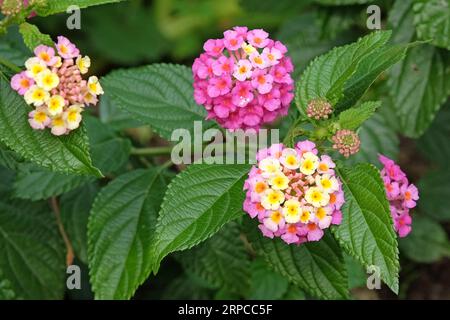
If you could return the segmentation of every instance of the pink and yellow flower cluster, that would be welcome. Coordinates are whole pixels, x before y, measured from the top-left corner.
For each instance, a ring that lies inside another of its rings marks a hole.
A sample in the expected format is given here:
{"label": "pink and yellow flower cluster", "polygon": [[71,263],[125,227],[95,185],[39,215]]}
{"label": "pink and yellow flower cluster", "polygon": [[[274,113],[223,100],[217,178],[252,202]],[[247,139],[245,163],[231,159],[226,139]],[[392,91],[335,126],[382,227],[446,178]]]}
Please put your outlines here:
{"label": "pink and yellow flower cluster", "polygon": [[286,56],[287,49],[281,42],[270,39],[268,33],[261,29],[248,30],[247,27],[236,27],[224,32],[224,38],[207,40],[204,45],[204,52],[195,61],[192,68],[194,79],[194,97],[196,102],[204,106],[208,112],[208,118],[216,120],[221,126],[230,130],[241,129],[259,129],[262,124],[274,121],[278,116],[287,114],[290,103],[293,98],[293,81],[290,74],[293,70],[293,65],[290,58]]}
{"label": "pink and yellow flower cluster", "polygon": [[406,237],[411,231],[411,227],[412,219],[408,211],[416,206],[416,202],[419,198],[418,190],[414,184],[410,184],[406,175],[394,161],[382,155],[379,155],[379,161],[383,164],[384,168],[382,169],[381,173],[385,186],[386,194],[390,204],[390,210],[396,232],[398,233],[399,237]]}
{"label": "pink and yellow flower cluster", "polygon": [[335,164],[328,155],[319,156],[315,144],[309,140],[299,142],[294,148],[288,148],[281,144],[275,144],[267,149],[260,150],[257,156],[258,164],[252,168],[244,185],[246,192],[246,198],[244,202],[244,209],[251,217],[259,220],[259,228],[266,237],[279,237],[289,244],[299,244],[304,242],[321,240],[325,230],[332,224],[340,224],[342,219],[341,207],[345,201],[341,183],[334,170]]}
{"label": "pink and yellow flower cluster", "polygon": [[64,135],[79,127],[82,118],[81,113],[86,105],[95,105],[98,100],[97,96],[103,94],[103,90],[96,76],[92,76],[85,80],[81,76],[87,73],[91,62],[88,56],[82,57],[78,48],[65,37],[59,35],[55,48],[43,45],[36,47],[34,51],[35,56],[28,59],[25,63],[26,70],[14,75],[11,80],[11,87],[24,97],[26,103],[35,107],[29,114],[29,123],[33,129],[41,130],[49,127],[53,135]]}

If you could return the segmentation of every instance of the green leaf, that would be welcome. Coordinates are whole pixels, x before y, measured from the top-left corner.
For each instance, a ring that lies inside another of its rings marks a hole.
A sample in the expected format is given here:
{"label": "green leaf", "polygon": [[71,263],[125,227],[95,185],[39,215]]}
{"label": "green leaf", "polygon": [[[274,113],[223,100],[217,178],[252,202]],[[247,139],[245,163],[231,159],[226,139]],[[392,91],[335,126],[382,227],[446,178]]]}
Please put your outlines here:
{"label": "green leaf", "polygon": [[28,113],[31,109],[25,102],[23,98],[16,93],[10,88],[9,83],[0,76],[0,140],[6,145],[25,159],[56,172],[81,174],[102,176],[101,172],[93,166],[90,158],[88,140],[84,127],[82,126],[68,135],[59,137],[54,136],[47,130],[38,131],[31,128],[28,122]]}
{"label": "green leaf", "polygon": [[242,206],[244,199],[243,184],[250,169],[250,165],[215,165],[193,164],[175,178],[170,184],[161,207],[156,230],[157,235],[154,253],[154,269],[156,273],[163,258],[172,252],[188,249],[212,236],[226,223],[242,215]]}
{"label": "green leaf", "polygon": [[[302,114],[305,115],[305,111],[309,102],[316,98],[325,98],[334,105],[341,100],[347,81],[353,76],[362,60],[384,45],[389,40],[391,33],[387,31],[382,32],[374,32],[362,38],[357,42],[344,46],[336,48],[324,55],[320,56],[313,61],[311,63],[297,82],[295,102],[297,106]],[[362,74],[357,77],[364,79]]]}
{"label": "green leaf", "polygon": [[4,197],[5,199],[7,198],[11,198],[12,189],[12,185],[15,178],[15,172],[10,169],[7,168],[0,165],[0,182],[1,180],[0,187],[0,196]]}
{"label": "green leaf", "polygon": [[11,283],[8,279],[6,279],[3,273],[0,268],[0,300],[12,300],[16,298],[16,296],[13,287]]}
{"label": "green leaf", "polygon": [[363,4],[370,3],[373,1],[367,0],[315,0],[316,3],[324,5],[330,5],[335,6],[340,5],[344,5]]}
{"label": "green leaf", "polygon": [[17,201],[7,203],[3,197],[0,206],[0,268],[3,281],[8,280],[10,289],[14,292],[15,298],[24,299],[63,299],[65,285],[65,268],[64,249],[54,217],[44,203],[33,204]]}
{"label": "green leaf", "polygon": [[[358,132],[361,142],[360,151],[356,154],[345,160],[345,164],[354,164],[360,162],[368,162],[374,165],[379,165],[378,154],[382,154],[387,156],[392,159],[396,159],[399,152],[399,139],[395,131],[388,122],[385,115],[381,112],[377,112],[368,120],[363,124]],[[384,106],[379,110],[382,111]]]}
{"label": "green leaf", "polygon": [[200,245],[178,255],[178,259],[187,273],[195,275],[203,279],[213,287],[227,290],[232,293],[243,295],[248,291],[250,274],[250,263],[245,246],[240,236],[240,227],[235,223],[229,223],[212,237]]}
{"label": "green leaf", "polygon": [[212,298],[210,290],[200,285],[189,276],[182,275],[172,280],[166,288],[161,298],[163,300],[207,300]]}
{"label": "green leaf", "polygon": [[431,161],[438,164],[441,167],[450,167],[449,158],[450,160],[450,146],[448,142],[450,134],[450,103],[447,103],[446,107],[442,108],[429,128],[421,138],[417,142],[417,146],[424,156]]}
{"label": "green leaf", "polygon": [[20,66],[24,64],[25,60],[29,57],[29,53],[28,49],[24,46],[21,35],[20,35],[16,26],[8,28],[7,34],[0,36],[0,57],[7,60],[16,65]]}
{"label": "green leaf", "polygon": [[17,171],[23,161],[23,159],[18,155],[14,152],[12,151],[0,142],[0,165],[1,165],[12,170]]}
{"label": "green leaf", "polygon": [[358,129],[361,125],[373,115],[377,108],[381,105],[381,101],[369,101],[361,104],[360,106],[348,109],[339,114],[338,121],[340,128],[345,129],[354,130]]}
{"label": "green leaf", "polygon": [[405,254],[410,260],[421,263],[430,263],[435,262],[445,257],[450,257],[450,244],[446,232],[443,227],[432,219],[421,215],[413,217],[411,234],[399,241],[401,252]]}
{"label": "green leaf", "polygon": [[[411,49],[405,59],[391,70],[388,84],[395,112],[398,118],[400,132],[406,136],[416,138],[422,135],[433,121],[437,112],[450,94],[450,82],[446,80],[450,77],[450,52],[438,49],[428,44]],[[397,1],[390,14],[389,23],[396,32],[393,38],[394,42],[412,41],[414,34],[412,0]]]}
{"label": "green leaf", "polygon": [[288,280],[282,275],[271,270],[268,265],[263,258],[259,257],[253,261],[251,265],[251,273],[250,284],[251,282],[250,292],[247,299],[254,300],[277,300],[282,298],[286,294],[288,290],[289,284]]}
{"label": "green leaf", "polygon": [[14,196],[18,198],[32,200],[32,201],[50,198],[50,197],[59,195],[74,189],[92,180],[90,177],[65,174],[50,171],[32,164],[25,164],[20,167],[14,183]]}
{"label": "green leaf", "polygon": [[88,219],[91,208],[99,189],[98,185],[94,183],[89,183],[89,184],[62,195],[60,201],[61,219],[73,247],[75,254],[82,262],[86,263],[88,262],[87,243],[87,231]]}
{"label": "green leaf", "polygon": [[408,48],[412,44],[400,44],[402,45],[385,46],[375,50],[362,59],[362,61],[358,64],[356,72],[351,77],[345,84],[344,89],[343,96],[336,106],[336,110],[339,112],[353,106],[364,95],[367,90],[383,72],[398,62],[404,59]]}
{"label": "green leaf", "polygon": [[[195,104],[193,96],[192,74],[189,68],[180,65],[162,64],[153,65],[131,69],[114,71],[102,79],[106,94],[115,105],[131,114],[137,119],[150,125],[163,138],[170,139],[174,129],[187,129],[192,132],[195,121],[203,121],[206,116],[206,112],[204,108]],[[203,122],[204,129],[212,125],[212,122]]]}
{"label": "green leaf", "polygon": [[159,207],[167,184],[167,179],[160,169],[152,169],[144,170],[140,169],[121,175],[101,190],[96,198],[91,211],[88,224],[88,253],[91,282],[96,299],[128,299],[132,296],[139,285],[149,276],[153,262],[151,252]]}
{"label": "green leaf", "polygon": [[106,124],[111,128],[115,130],[119,131],[130,128],[134,128],[143,126],[143,123],[135,119],[128,113],[120,109],[114,104],[110,100],[107,96],[103,95],[100,100],[99,109],[99,117],[102,122]]}
{"label": "green leaf", "polygon": [[101,122],[98,118],[90,116],[86,116],[82,119],[85,123],[91,147],[91,155],[93,163],[98,168],[104,173],[113,173],[122,168],[127,163],[131,148],[131,140],[120,137],[110,128]]}
{"label": "green leaf", "polygon": [[418,205],[421,211],[434,218],[441,221],[450,221],[450,196],[449,198],[450,190],[450,167],[433,172],[428,173],[420,179],[418,185],[420,200],[418,201]]}
{"label": "green leaf", "polygon": [[342,224],[332,229],[341,246],[351,255],[367,267],[373,265],[380,268],[381,278],[394,292],[398,293],[398,278],[399,268],[397,239],[393,228],[393,224],[382,180],[379,171],[374,166],[367,164],[359,164],[352,167],[345,167],[337,170],[341,179],[345,196],[345,202],[341,210],[343,217]]}
{"label": "green leaf", "polygon": [[437,49],[428,45],[424,45],[411,50],[404,61],[393,69],[388,84],[390,88],[390,94],[393,100],[399,120],[400,132],[409,137],[418,137],[424,133],[433,120],[437,112],[447,99],[450,93],[450,82],[446,80],[450,77],[450,52]]}
{"label": "green leaf", "polygon": [[[354,22],[354,17],[349,15],[343,15],[329,14],[325,12],[316,11],[304,13],[287,20],[281,27],[276,38],[283,42],[288,48],[288,54],[292,61],[295,67],[293,77],[295,80],[314,58],[329,51],[334,47],[345,43],[352,40],[343,32],[348,30]],[[284,2],[276,1],[279,4]],[[266,12],[272,12],[270,9]],[[299,1],[294,2],[299,3]]]}
{"label": "green leaf", "polygon": [[393,29],[392,42],[395,43],[403,43],[411,41],[414,37],[415,31],[413,24],[413,15],[412,8],[413,0],[396,0],[392,8],[389,13],[388,19],[389,27]]}
{"label": "green leaf", "polygon": [[419,39],[426,40],[433,39],[432,43],[437,46],[450,50],[450,0],[415,0],[415,3],[413,7],[414,15],[414,23],[416,26],[417,34]]}
{"label": "green leaf", "polygon": [[351,289],[361,287],[365,287],[367,283],[367,278],[368,276],[360,263],[352,257],[345,253],[344,257],[348,274],[349,289]]}
{"label": "green leaf", "polygon": [[49,35],[45,34],[42,34],[36,26],[26,22],[23,22],[19,27],[19,32],[22,34],[25,45],[32,51],[39,45],[46,45],[54,48],[54,43]]}
{"label": "green leaf", "polygon": [[319,298],[330,299],[337,299],[348,298],[347,277],[344,260],[340,249],[337,243],[330,234],[326,233],[320,241],[316,242],[311,242],[297,246],[295,245],[288,245],[279,238],[273,239],[263,237],[256,224],[247,220],[246,226],[249,239],[257,253],[262,256],[272,269],[281,274],[291,282],[313,295]]}
{"label": "green leaf", "polygon": [[66,12],[69,6],[75,5],[79,7],[80,9],[92,6],[105,4],[112,3],[118,3],[124,0],[79,0],[75,1],[71,0],[48,0],[44,6],[40,6],[36,8],[36,11],[39,16],[46,16]]}

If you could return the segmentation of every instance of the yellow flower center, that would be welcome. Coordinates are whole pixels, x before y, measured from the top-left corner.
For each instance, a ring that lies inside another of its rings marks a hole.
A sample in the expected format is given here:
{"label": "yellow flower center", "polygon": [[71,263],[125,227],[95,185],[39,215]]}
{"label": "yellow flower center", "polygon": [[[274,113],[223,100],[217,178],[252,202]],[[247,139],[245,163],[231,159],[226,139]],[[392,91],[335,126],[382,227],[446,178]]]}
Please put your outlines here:
{"label": "yellow flower center", "polygon": [[297,164],[297,160],[295,156],[293,155],[291,155],[286,158],[286,163],[291,166],[295,165]]}
{"label": "yellow flower center", "polygon": [[329,189],[332,185],[331,181],[328,179],[323,179],[322,181],[321,179],[321,184],[324,189]]}
{"label": "yellow flower center", "polygon": [[280,221],[282,217],[281,213],[277,211],[275,212],[273,212],[271,216],[271,220],[276,223],[278,224]]}
{"label": "yellow flower center", "polygon": [[58,117],[59,118],[54,118],[53,121],[53,125],[56,126],[63,126],[64,124],[64,122],[62,118]]}
{"label": "yellow flower center", "polygon": [[257,183],[256,182],[255,188],[254,188],[257,193],[261,193],[265,191],[267,188],[267,187],[266,183],[265,183],[261,181]]}
{"label": "yellow flower center", "polygon": [[72,122],[76,121],[77,117],[77,112],[73,111],[70,111],[68,114],[68,119],[71,123]]}
{"label": "yellow flower center", "polygon": [[302,212],[300,219],[302,223],[307,223],[305,222],[309,221],[310,217],[310,215],[309,211],[306,210]]}
{"label": "yellow flower center", "polygon": [[320,209],[319,207],[316,213],[316,217],[320,220],[322,220],[326,215],[326,211],[322,206]]}
{"label": "yellow flower center", "polygon": [[315,191],[314,191],[311,196],[312,200],[316,202],[318,202],[322,200],[323,196],[321,192]]}
{"label": "yellow flower center", "polygon": [[45,113],[43,112],[36,112],[34,116],[34,120],[36,120],[36,121],[41,123],[45,121],[47,117]]}
{"label": "yellow flower center", "polygon": [[50,61],[50,57],[48,53],[46,52],[41,52],[39,57],[41,57],[39,58],[46,62],[49,62]]}

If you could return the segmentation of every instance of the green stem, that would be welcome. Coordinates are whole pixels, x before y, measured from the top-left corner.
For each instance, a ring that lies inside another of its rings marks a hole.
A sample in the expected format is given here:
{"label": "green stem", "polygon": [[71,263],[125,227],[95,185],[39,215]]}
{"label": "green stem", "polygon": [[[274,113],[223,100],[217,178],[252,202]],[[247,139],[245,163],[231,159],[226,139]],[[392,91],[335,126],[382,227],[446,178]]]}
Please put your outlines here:
{"label": "green stem", "polygon": [[138,148],[132,148],[131,152],[131,155],[154,156],[163,155],[167,155],[171,153],[173,147],[169,146],[164,146],[162,147],[158,147]]}
{"label": "green stem", "polygon": [[293,122],[293,123],[289,129],[287,134],[283,141],[284,144],[288,146],[290,146],[295,138],[296,137],[300,135],[304,134],[304,130],[303,130],[298,127],[303,121],[304,120],[300,117]]}
{"label": "green stem", "polygon": [[22,69],[11,62],[7,60],[0,57],[0,64],[1,64],[5,66],[11,70],[18,73],[18,71],[19,73]]}

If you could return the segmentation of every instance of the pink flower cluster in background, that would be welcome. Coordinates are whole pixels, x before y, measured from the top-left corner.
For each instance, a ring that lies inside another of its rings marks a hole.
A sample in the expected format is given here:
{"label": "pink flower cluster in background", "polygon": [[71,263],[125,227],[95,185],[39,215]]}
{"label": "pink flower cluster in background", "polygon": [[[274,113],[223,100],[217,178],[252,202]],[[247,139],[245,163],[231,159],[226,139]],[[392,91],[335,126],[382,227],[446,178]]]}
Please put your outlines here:
{"label": "pink flower cluster in background", "polygon": [[259,230],[268,238],[279,237],[287,243],[300,244],[304,242],[321,240],[325,230],[332,224],[340,224],[342,219],[341,207],[345,201],[341,183],[334,170],[335,164],[328,155],[319,156],[315,144],[309,140],[298,142],[295,148],[288,148],[281,144],[275,144],[267,149],[260,150],[257,155],[258,165],[252,168],[244,185],[246,192],[246,198],[244,202],[244,210],[253,218],[257,218],[259,222]]}
{"label": "pink flower cluster in background", "polygon": [[409,211],[416,206],[416,202],[419,198],[418,190],[415,185],[409,183],[405,173],[401,169],[394,161],[382,155],[379,155],[379,161],[383,164],[384,168],[382,169],[381,173],[385,186],[386,193],[390,204],[390,210],[394,223],[394,228],[400,237],[406,237],[411,231],[411,226],[412,220]]}
{"label": "pink flower cluster in background", "polygon": [[278,116],[287,114],[290,103],[293,98],[293,81],[290,75],[294,69],[290,58],[286,56],[287,49],[281,42],[270,39],[268,33],[261,29],[249,30],[245,27],[236,27],[224,32],[224,39],[211,39],[205,42],[204,47],[205,52],[195,59],[192,69],[194,78],[194,97],[196,102],[204,106],[208,112],[208,119],[214,119],[223,127],[230,130],[241,129],[259,129],[262,124],[274,121]]}
{"label": "pink flower cluster in background", "polygon": [[32,105],[36,108],[29,113],[29,122],[32,128],[39,130],[50,128],[52,134],[57,135],[67,134],[78,127],[82,119],[81,113],[86,105],[97,105],[99,95],[103,94],[103,90],[96,76],[91,76],[85,81],[82,76],[88,72],[91,62],[88,56],[82,57],[78,48],[65,37],[59,36],[55,47],[40,45],[34,49],[35,56],[28,59],[25,63],[26,70],[14,75],[11,80],[11,87],[23,96],[27,104]]}
{"label": "pink flower cluster in background", "polygon": [[[25,9],[30,5],[36,4],[36,0],[17,0],[13,2],[11,2],[11,1],[6,4],[4,4],[4,0],[0,0],[0,10],[5,16],[17,14],[22,10]],[[36,15],[36,13],[32,11],[28,17],[29,18],[30,18]]]}

